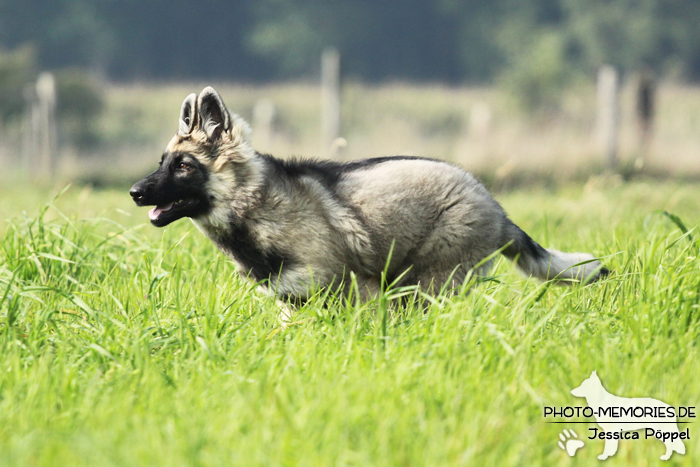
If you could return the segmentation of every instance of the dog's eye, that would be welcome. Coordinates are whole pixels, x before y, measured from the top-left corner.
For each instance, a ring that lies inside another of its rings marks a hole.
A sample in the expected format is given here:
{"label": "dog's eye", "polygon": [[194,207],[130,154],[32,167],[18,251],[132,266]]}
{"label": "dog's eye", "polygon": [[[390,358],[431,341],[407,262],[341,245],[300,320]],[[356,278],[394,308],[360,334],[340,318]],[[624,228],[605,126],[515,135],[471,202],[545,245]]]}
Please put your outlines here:
{"label": "dog's eye", "polygon": [[178,165],[178,169],[187,170],[191,168],[191,165],[188,164],[184,162],[180,162]]}

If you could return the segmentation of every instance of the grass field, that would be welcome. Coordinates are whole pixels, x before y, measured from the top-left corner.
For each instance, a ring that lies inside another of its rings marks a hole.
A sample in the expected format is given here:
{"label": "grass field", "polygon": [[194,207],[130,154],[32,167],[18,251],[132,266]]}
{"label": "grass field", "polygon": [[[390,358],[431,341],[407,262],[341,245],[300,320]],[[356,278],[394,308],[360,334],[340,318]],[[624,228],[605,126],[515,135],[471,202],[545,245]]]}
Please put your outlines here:
{"label": "grass field", "polygon": [[[0,466],[394,466],[480,466],[597,465],[604,441],[591,439],[572,459],[556,445],[561,428],[573,428],[585,439],[588,425],[545,424],[543,406],[583,406],[586,402],[569,395],[595,368],[609,392],[630,397],[654,397],[676,406],[696,406],[700,397],[700,281],[698,185],[637,181],[620,186],[601,178],[586,185],[551,191],[533,188],[496,195],[514,220],[544,246],[599,254],[614,273],[601,283],[563,288],[521,278],[505,260],[499,260],[493,274],[464,297],[438,297],[428,311],[386,312],[390,293],[373,303],[342,306],[314,301],[300,310],[295,324],[281,330],[274,301],[253,294],[229,261],[186,220],[159,231],[146,223],[146,212],[133,206],[126,192],[70,188],[52,202],[53,193],[9,184],[0,193],[0,256]],[[605,465],[657,465],[665,447],[657,440],[621,441],[618,452]],[[685,457],[674,453],[669,465],[697,465],[700,454],[698,424],[688,424],[691,436]],[[687,234],[669,217],[658,210],[675,214],[689,230]]]}

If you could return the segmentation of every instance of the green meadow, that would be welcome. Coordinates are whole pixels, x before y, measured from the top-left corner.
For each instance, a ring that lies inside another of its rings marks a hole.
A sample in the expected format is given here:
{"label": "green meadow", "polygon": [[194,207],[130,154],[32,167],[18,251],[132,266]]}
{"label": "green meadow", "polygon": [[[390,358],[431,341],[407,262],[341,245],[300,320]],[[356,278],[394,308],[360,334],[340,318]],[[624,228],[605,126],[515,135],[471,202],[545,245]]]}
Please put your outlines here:
{"label": "green meadow", "polygon": [[[608,392],[627,397],[652,397],[676,406],[697,406],[700,399],[700,230],[700,188],[696,184],[639,180],[624,183],[603,176],[575,186],[552,188],[529,187],[495,194],[515,222],[546,247],[598,254],[613,273],[600,283],[561,287],[524,278],[503,258],[467,295],[427,297],[427,309],[394,305],[402,290],[389,289],[373,302],[342,304],[321,294],[298,311],[291,326],[280,327],[275,300],[254,293],[254,286],[240,278],[233,265],[186,219],[160,230],[149,225],[145,209],[135,208],[126,191],[73,186],[56,192],[7,183],[0,188],[0,425],[0,466],[482,466],[597,465],[605,441],[586,439],[593,424],[550,424],[543,416],[544,406],[586,406],[569,392],[596,370]],[[665,445],[642,435],[641,441],[620,441],[618,452],[605,465],[658,465]],[[668,465],[697,465],[700,458],[700,423],[686,423],[690,433],[684,457],[674,453]],[[562,429],[574,429],[586,445],[571,458],[556,444]]]}

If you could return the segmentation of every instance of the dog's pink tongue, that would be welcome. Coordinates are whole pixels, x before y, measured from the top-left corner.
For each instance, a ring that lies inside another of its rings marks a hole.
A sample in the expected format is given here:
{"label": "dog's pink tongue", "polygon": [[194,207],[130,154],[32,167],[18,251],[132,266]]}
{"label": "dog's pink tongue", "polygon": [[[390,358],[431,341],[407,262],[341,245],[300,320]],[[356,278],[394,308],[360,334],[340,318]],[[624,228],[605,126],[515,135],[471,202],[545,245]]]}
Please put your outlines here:
{"label": "dog's pink tongue", "polygon": [[172,202],[162,206],[157,206],[150,210],[149,213],[149,217],[152,221],[153,220],[157,219],[160,215],[163,212],[167,211],[172,208],[174,203],[173,204]]}

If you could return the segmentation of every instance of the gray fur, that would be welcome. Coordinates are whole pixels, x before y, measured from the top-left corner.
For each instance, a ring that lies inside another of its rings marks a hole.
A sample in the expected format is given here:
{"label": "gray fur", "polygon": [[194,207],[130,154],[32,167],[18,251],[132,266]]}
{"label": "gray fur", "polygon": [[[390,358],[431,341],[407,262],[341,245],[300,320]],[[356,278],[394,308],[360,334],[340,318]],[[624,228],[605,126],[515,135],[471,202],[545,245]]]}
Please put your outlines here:
{"label": "gray fur", "polygon": [[[510,221],[501,207],[472,175],[455,165],[431,159],[404,157],[370,159],[342,164],[324,161],[281,160],[255,152],[250,145],[247,124],[226,109],[219,95],[208,87],[197,102],[197,127],[189,130],[187,138],[175,137],[167,152],[192,153],[207,170],[207,181],[203,189],[212,204],[206,212],[191,216],[194,223],[238,264],[240,271],[284,299],[305,300],[313,285],[325,287],[342,285],[346,290],[352,273],[363,296],[373,296],[381,287],[382,274],[386,267],[389,284],[401,276],[400,285],[415,285],[432,292],[459,286],[470,271],[485,273],[491,261],[484,261],[500,249],[525,274],[544,280],[594,280],[607,272],[597,260],[585,253],[568,254],[542,248]],[[197,144],[197,131],[204,133],[207,137]]]}
{"label": "gray fur", "polygon": [[[586,273],[573,265],[593,258],[586,254],[567,255],[540,247],[509,220],[500,206],[470,174],[455,166],[435,160],[390,158],[378,163],[358,164],[355,169],[349,163],[346,170],[332,164],[319,165],[319,171],[302,174],[286,172],[277,168],[280,162],[259,154],[264,177],[261,202],[248,211],[236,213],[263,252],[281,254],[289,263],[281,268],[281,274],[272,273],[270,284],[280,296],[305,298],[312,282],[324,286],[336,283],[352,270],[363,293],[374,295],[381,285],[381,277],[391,253],[391,260],[387,270],[387,281],[391,282],[403,274],[400,285],[418,285],[427,290],[438,291],[444,285],[455,287],[462,283],[467,273],[489,256],[503,247],[524,273],[542,279],[584,279]],[[236,252],[227,250],[225,237],[232,234],[230,230],[213,233],[204,226],[203,231],[236,260]],[[332,169],[341,169],[337,182],[332,187],[324,183],[321,173]],[[601,263],[594,261],[585,266],[591,280],[597,278]],[[206,217],[193,219],[198,226],[206,225]],[[478,271],[484,273],[488,267],[488,262]],[[240,264],[242,271],[250,272],[245,264]],[[527,248],[531,245],[538,246],[534,251]]]}

